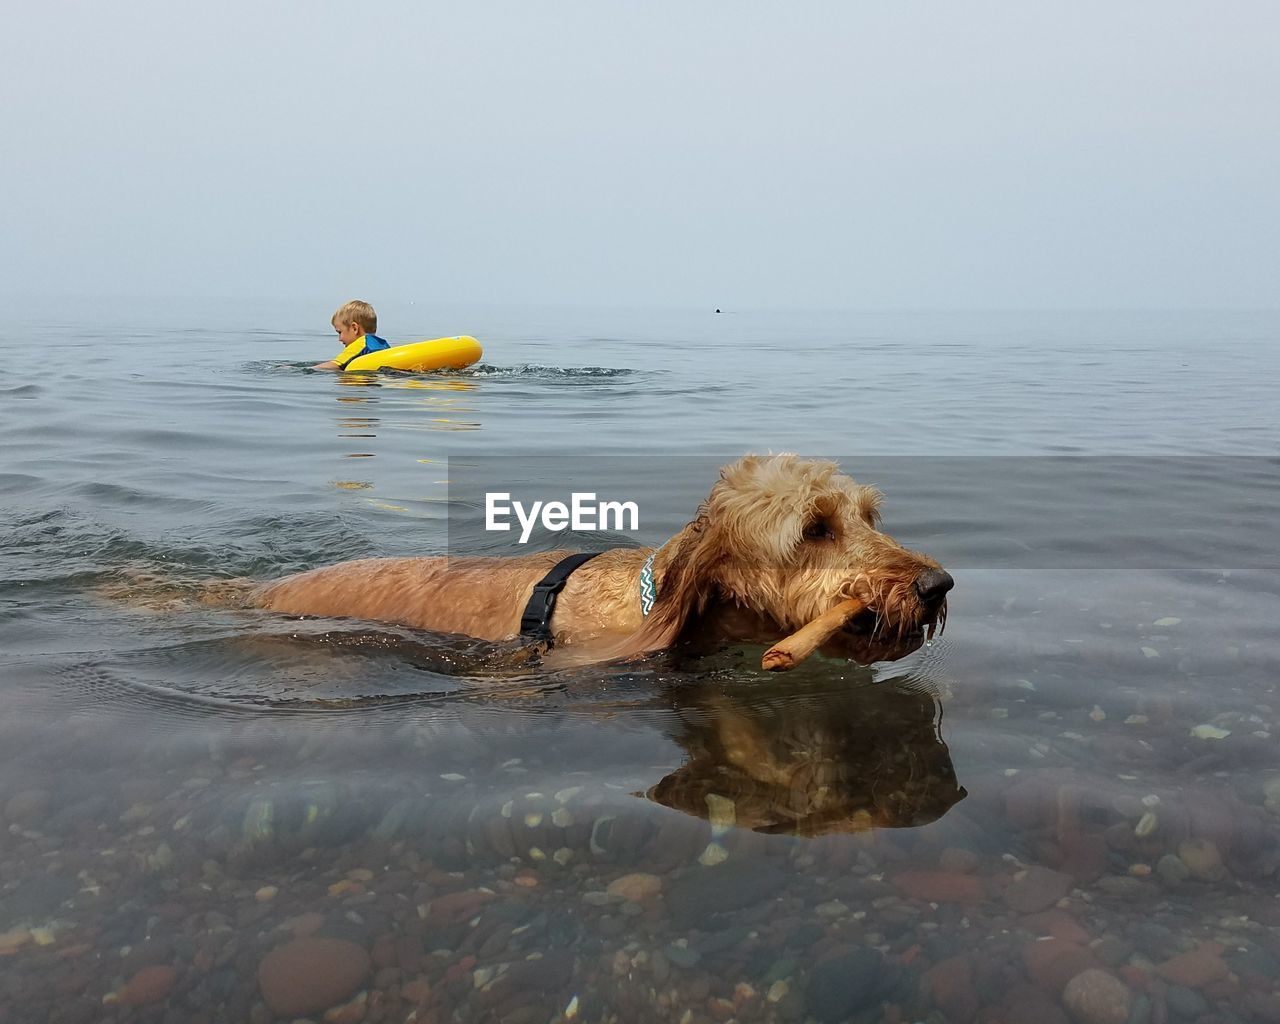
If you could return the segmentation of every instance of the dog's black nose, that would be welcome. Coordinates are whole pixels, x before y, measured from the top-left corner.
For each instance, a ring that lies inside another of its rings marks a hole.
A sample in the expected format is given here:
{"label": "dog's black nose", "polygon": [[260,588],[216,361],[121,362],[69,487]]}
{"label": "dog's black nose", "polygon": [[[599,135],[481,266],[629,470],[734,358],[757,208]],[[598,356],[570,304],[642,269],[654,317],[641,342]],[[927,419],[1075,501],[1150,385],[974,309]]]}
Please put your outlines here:
{"label": "dog's black nose", "polygon": [[922,602],[928,605],[938,604],[954,585],[954,581],[950,574],[941,569],[927,569],[919,574],[914,581],[914,586]]}

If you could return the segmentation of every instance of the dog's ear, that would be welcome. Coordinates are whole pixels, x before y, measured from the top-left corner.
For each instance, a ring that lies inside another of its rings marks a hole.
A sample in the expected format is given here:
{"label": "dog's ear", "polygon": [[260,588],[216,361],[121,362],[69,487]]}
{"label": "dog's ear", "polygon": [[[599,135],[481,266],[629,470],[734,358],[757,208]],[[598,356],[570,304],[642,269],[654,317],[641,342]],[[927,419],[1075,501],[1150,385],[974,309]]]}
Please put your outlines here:
{"label": "dog's ear", "polygon": [[854,485],[852,490],[856,515],[873,529],[879,530],[881,526],[881,508],[883,500],[883,493],[876,488],[866,485]]}
{"label": "dog's ear", "polygon": [[641,627],[619,644],[608,656],[612,659],[626,658],[672,646],[691,618],[705,608],[714,590],[714,578],[711,570],[721,556],[718,541],[704,506],[699,511],[698,517],[667,542],[666,568],[662,576],[653,608]]}

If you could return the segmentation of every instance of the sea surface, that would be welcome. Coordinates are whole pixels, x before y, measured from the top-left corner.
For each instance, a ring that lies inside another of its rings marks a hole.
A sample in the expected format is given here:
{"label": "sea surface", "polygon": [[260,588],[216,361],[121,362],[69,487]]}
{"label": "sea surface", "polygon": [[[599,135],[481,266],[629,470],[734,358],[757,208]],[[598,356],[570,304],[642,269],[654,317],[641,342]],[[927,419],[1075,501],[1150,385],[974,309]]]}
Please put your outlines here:
{"label": "sea surface", "polygon": [[[394,343],[466,332],[486,347],[479,366],[446,374],[337,375],[308,369],[336,351],[328,303],[79,300],[44,304],[0,325],[0,695],[0,1022],[645,1022],[1220,1022],[1280,1020],[1280,577],[1276,525],[1280,520],[1280,314],[1232,312],[787,313],[380,306],[382,334]],[[466,466],[512,464],[642,502],[636,537],[570,536],[564,545],[658,544],[691,518],[722,465],[750,451],[825,456],[884,492],[884,530],[939,559],[955,577],[945,632],[905,659],[865,667],[818,656],[783,676],[762,673],[758,645],[671,651],[634,663],[563,671],[498,658],[490,645],[368,621],[285,617],[235,606],[236,585],[361,556],[521,551],[516,536],[450,527],[450,483]]]}

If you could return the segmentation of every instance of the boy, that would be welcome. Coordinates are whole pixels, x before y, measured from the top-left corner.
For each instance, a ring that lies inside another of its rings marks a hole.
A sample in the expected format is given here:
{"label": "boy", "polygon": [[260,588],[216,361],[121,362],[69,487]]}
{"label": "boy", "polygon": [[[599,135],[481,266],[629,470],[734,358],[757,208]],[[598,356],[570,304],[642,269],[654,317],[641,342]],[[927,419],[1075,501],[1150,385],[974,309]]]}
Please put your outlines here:
{"label": "boy", "polygon": [[367,353],[386,349],[390,347],[386,341],[376,335],[377,316],[373,308],[366,302],[354,300],[343,304],[334,314],[331,321],[343,349],[336,358],[312,366],[318,370],[342,370],[357,357]]}

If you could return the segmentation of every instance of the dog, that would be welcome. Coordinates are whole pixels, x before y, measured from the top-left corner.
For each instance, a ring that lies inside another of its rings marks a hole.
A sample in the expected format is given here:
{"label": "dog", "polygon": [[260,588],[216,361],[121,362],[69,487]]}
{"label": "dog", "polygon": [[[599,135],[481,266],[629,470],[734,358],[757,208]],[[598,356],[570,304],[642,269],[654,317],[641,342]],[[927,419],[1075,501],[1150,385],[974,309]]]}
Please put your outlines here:
{"label": "dog", "polygon": [[[796,658],[764,660],[765,668],[789,668],[815,647],[865,664],[902,658],[944,625],[952,577],[930,557],[907,549],[880,529],[881,493],[842,474],[835,462],[785,455],[749,455],[725,467],[692,521],[659,548],[616,548],[602,552],[574,571],[563,585],[551,622],[554,644],[566,662],[587,663],[625,659],[668,648],[685,638],[769,643],[803,630],[810,640]],[[378,620],[492,641],[510,641],[520,636],[522,615],[538,583],[569,552],[555,551],[512,557],[434,557],[362,559],[293,575],[258,588],[249,604],[279,613]]]}

